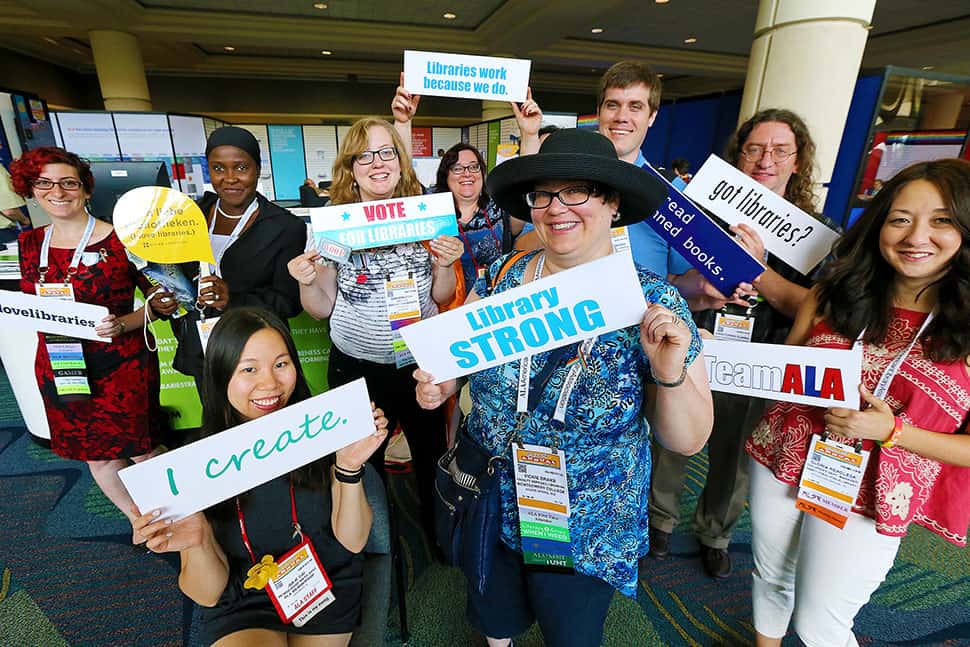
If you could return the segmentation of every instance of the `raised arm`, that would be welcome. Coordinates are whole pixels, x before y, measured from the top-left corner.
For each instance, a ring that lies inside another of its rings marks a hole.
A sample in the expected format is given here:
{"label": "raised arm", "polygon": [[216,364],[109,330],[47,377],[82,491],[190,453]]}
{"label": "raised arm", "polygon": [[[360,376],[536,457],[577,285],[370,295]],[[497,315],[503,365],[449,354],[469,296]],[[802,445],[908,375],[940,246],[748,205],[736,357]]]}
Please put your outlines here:
{"label": "raised arm", "polygon": [[402,139],[409,157],[412,156],[412,142],[411,138],[412,122],[417,110],[421,96],[413,95],[404,89],[404,72],[400,73],[400,83],[392,100],[391,108],[394,119],[394,127]]}

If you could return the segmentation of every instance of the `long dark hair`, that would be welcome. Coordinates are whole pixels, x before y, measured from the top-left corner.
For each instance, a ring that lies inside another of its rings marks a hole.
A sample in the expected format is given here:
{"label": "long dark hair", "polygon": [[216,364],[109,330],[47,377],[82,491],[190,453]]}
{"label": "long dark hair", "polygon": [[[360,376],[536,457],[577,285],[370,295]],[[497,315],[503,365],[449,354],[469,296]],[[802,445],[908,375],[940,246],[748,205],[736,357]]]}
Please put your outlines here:
{"label": "long dark hair", "polygon": [[970,245],[970,163],[956,158],[912,164],[893,177],[873,199],[858,220],[833,248],[833,260],[827,265],[825,275],[817,284],[818,306],[817,313],[826,317],[836,331],[853,340],[865,328],[864,342],[879,343],[885,339],[891,318],[895,271],[882,256],[879,243],[881,230],[894,201],[901,189],[913,181],[926,180],[936,187],[962,236],[962,244],[951,262],[945,275],[937,281],[938,291],[937,314],[927,328],[923,340],[924,353],[933,361],[946,362],[966,358],[970,353]]}
{"label": "long dark hair", "polygon": [[[482,181],[482,189],[477,202],[479,209],[483,210],[488,206],[489,198],[484,188],[487,171],[485,162],[479,150],[473,146],[463,142],[459,142],[447,150],[442,157],[437,171],[434,191],[438,193],[449,192],[448,179],[451,167],[459,161],[460,152],[467,150],[473,153],[481,169]],[[455,202],[456,214],[461,217],[458,211],[457,196]]]}
{"label": "long dark hair", "polygon": [[814,214],[816,210],[814,184],[816,146],[803,119],[788,109],[765,109],[755,114],[742,124],[731,137],[726,148],[725,159],[733,165],[737,166],[742,149],[756,126],[768,122],[778,122],[786,124],[794,133],[797,149],[797,171],[792,174],[786,186],[784,198],[809,214]]}
{"label": "long dark hair", "polygon": [[[265,309],[254,307],[239,307],[225,311],[213,329],[206,346],[202,390],[203,414],[201,437],[207,437],[243,423],[243,419],[230,403],[227,396],[229,383],[237,367],[244,348],[253,335],[263,329],[272,329],[281,336],[296,370],[296,382],[294,390],[287,404],[299,402],[309,398],[311,394],[297,354],[296,348],[286,324],[275,314]],[[328,473],[332,458],[326,457],[290,472],[294,485],[315,489],[320,489],[329,482]],[[210,511],[216,519],[230,518],[236,510],[231,500],[213,507]]]}

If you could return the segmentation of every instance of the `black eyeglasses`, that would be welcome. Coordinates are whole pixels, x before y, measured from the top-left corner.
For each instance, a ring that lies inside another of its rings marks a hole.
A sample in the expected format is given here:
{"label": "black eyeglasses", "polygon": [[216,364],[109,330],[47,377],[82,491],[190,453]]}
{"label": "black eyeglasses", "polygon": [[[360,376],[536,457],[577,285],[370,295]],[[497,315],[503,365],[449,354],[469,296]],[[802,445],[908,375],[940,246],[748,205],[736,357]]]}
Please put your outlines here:
{"label": "black eyeglasses", "polygon": [[586,203],[597,191],[594,187],[577,185],[564,188],[556,192],[540,191],[539,190],[526,193],[524,197],[526,203],[530,208],[539,209],[544,209],[551,205],[553,198],[557,198],[564,206],[577,206]]}
{"label": "black eyeglasses", "polygon": [[790,150],[786,148],[777,148],[767,149],[765,146],[753,144],[741,148],[741,155],[749,162],[759,162],[767,152],[774,163],[781,163],[797,153],[797,150]]}
{"label": "black eyeglasses", "polygon": [[78,180],[73,178],[65,178],[55,182],[46,178],[38,178],[32,182],[32,187],[42,190],[48,190],[53,188],[55,184],[60,186],[64,191],[74,191],[78,190],[82,187],[82,183]]}
{"label": "black eyeglasses", "polygon": [[465,165],[455,164],[449,167],[449,172],[454,175],[461,175],[466,172],[473,174],[478,174],[481,170],[481,166],[478,162]]}
{"label": "black eyeglasses", "polygon": [[376,155],[383,161],[392,161],[398,157],[398,153],[395,147],[385,147],[374,151],[366,150],[361,152],[354,157],[354,161],[361,165],[368,165],[373,163]]}

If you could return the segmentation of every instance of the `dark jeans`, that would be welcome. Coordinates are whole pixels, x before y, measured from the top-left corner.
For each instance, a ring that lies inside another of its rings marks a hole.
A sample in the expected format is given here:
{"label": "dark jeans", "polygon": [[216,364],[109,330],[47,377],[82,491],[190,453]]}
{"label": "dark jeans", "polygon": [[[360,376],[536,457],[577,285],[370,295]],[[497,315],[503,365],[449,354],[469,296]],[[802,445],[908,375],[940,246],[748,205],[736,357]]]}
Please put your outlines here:
{"label": "dark jeans", "polygon": [[[407,440],[412,456],[412,466],[417,480],[422,526],[428,534],[429,541],[434,542],[434,478],[435,462],[446,450],[444,413],[439,409],[428,411],[420,408],[417,403],[415,390],[416,382],[411,376],[416,366],[410,366],[399,369],[393,364],[380,364],[351,357],[342,352],[334,345],[331,349],[328,370],[328,380],[330,387],[341,386],[361,377],[365,379],[370,397],[384,413],[388,420],[388,428],[391,432],[399,421]],[[386,481],[384,454],[388,440],[374,453],[369,461]]]}
{"label": "dark jeans", "polygon": [[613,588],[603,580],[580,574],[565,574],[536,571],[524,567],[522,554],[507,548],[502,541],[494,556],[484,595],[479,594],[474,587],[467,587],[467,616],[470,623],[485,635],[494,638],[510,638],[525,632],[537,620],[547,646],[554,647],[599,647],[602,642],[604,624],[614,592]]}

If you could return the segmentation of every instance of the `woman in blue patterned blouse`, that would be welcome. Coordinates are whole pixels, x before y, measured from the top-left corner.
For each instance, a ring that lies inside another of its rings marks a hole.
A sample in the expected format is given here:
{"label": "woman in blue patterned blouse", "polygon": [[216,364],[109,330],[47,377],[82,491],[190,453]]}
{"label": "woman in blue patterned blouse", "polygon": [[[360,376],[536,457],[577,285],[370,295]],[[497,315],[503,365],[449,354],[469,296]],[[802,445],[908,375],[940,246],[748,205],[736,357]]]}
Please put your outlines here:
{"label": "woman in blue patterned blouse", "polygon": [[[614,589],[635,596],[638,558],[648,552],[649,439],[651,428],[671,450],[691,455],[703,448],[712,427],[712,405],[699,337],[684,300],[664,279],[638,266],[636,270],[648,306],[641,324],[599,336],[564,355],[554,350],[532,356],[528,370],[533,393],[527,413],[516,413],[520,362],[512,362],[469,376],[472,409],[465,422],[468,435],[494,455],[508,455],[511,439],[564,451],[569,498],[568,537],[574,573],[548,572],[525,566],[511,460],[498,461],[503,522],[500,543],[482,593],[477,586],[468,586],[468,617],[494,647],[505,647],[537,619],[549,646],[599,646],[605,618]],[[489,176],[488,189],[501,208],[532,222],[546,250],[533,251],[510,262],[507,256],[496,261],[468,298],[470,302],[611,254],[610,227],[632,223],[643,214],[653,214],[665,197],[665,189],[648,172],[618,160],[611,142],[595,132],[572,129],[553,133],[536,154],[503,163]],[[431,409],[458,389],[454,380],[433,385],[433,376],[418,369],[418,402]],[[582,361],[577,380],[567,379],[576,358]],[[566,387],[565,410],[555,411]]]}

